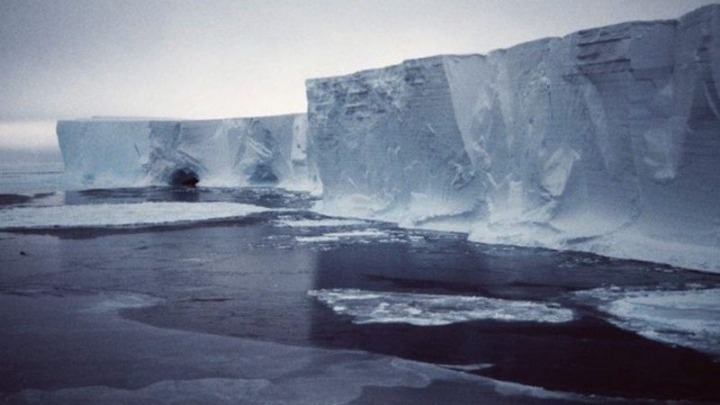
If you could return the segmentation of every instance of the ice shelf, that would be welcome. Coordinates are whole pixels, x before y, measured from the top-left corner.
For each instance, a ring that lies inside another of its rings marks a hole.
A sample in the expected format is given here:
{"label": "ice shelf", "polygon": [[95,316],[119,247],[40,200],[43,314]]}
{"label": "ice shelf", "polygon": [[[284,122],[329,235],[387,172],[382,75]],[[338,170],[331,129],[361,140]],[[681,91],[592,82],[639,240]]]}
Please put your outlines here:
{"label": "ice shelf", "polygon": [[711,5],[671,21],[635,22],[585,30],[560,38],[543,39],[483,55],[442,56],[406,61],[396,66],[307,81],[309,142],[317,152],[317,165],[324,188],[324,211],[393,220],[407,225],[465,231],[475,241],[569,249],[720,271],[720,20],[720,5]]}
{"label": "ice shelf", "polygon": [[263,184],[323,190],[322,212],[395,221],[407,226],[463,231],[474,241],[578,250],[720,272],[720,5],[710,5],[674,20],[626,23],[580,31],[561,38],[543,39],[483,55],[439,56],[406,61],[398,65],[336,77],[307,80],[308,114],[201,121],[83,120],[58,122],[58,135],[69,179],[84,187],[155,184],[229,186]]}
{"label": "ice shelf", "polygon": [[147,120],[101,119],[58,121],[57,133],[65,164],[66,177],[71,186],[84,187],[110,187],[146,185],[201,186],[224,186],[273,185],[312,187],[313,175],[307,166],[306,135],[306,114],[209,120]]}

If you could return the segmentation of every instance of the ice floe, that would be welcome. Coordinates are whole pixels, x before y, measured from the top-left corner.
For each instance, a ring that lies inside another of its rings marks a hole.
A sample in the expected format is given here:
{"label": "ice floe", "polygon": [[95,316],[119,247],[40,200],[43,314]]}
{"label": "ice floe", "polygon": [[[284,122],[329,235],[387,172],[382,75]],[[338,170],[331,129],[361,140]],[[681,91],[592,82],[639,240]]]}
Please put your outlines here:
{"label": "ice floe", "polygon": [[323,218],[321,219],[283,219],[275,222],[276,225],[285,227],[300,228],[329,227],[333,227],[354,226],[367,224],[367,221],[353,219],[331,218]]}
{"label": "ice floe", "polygon": [[367,229],[363,230],[359,230],[338,232],[332,232],[314,236],[298,236],[295,238],[297,242],[304,243],[315,243],[336,242],[343,239],[358,238],[370,238],[374,239],[378,238],[389,237],[390,235],[386,232],[376,229]]}
{"label": "ice floe", "polygon": [[76,205],[44,207],[19,207],[0,210],[0,229],[6,228],[105,227],[132,226],[144,226],[241,217],[269,210],[265,208],[248,204],[232,203],[190,203],[168,202],[146,202],[134,204],[110,204]]}
{"label": "ice floe", "polygon": [[691,348],[718,356],[720,356],[720,288],[681,290],[624,290],[620,288],[606,288],[583,291],[575,294],[580,298],[593,300],[600,310],[609,315],[608,320],[621,328],[632,331],[646,338],[658,341]]}
{"label": "ice floe", "polygon": [[326,289],[322,290],[312,290],[307,293],[331,308],[337,314],[351,316],[355,324],[384,323],[404,323],[419,326],[438,326],[478,320],[560,323],[572,321],[574,317],[573,311],[551,303],[509,300],[476,296],[442,295],[368,291],[356,289]]}

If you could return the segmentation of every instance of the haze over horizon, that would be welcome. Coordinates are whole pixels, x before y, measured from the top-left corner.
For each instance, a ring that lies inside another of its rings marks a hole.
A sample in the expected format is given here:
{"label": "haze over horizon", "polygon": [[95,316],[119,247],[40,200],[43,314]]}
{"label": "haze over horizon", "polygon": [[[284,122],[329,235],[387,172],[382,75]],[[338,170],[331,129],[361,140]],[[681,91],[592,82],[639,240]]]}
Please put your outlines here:
{"label": "haze over horizon", "polygon": [[301,4],[288,0],[205,1],[77,0],[3,0],[0,4],[0,104],[0,149],[57,148],[53,125],[57,119],[96,116],[126,116],[200,118],[255,116],[300,112],[306,109],[304,81],[309,78],[347,74],[360,70],[395,64],[407,59],[442,54],[482,53],[545,37],[566,35],[577,30],[635,20],[672,19],[715,0],[603,0],[558,0],[551,2],[524,0],[412,0],[316,1]]}

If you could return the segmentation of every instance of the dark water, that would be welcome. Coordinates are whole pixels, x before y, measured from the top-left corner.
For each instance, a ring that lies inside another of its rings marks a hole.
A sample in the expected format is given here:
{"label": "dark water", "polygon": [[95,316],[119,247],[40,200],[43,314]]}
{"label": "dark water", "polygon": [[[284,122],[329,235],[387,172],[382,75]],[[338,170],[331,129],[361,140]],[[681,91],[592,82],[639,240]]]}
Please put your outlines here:
{"label": "dark water", "polygon": [[[720,277],[646,263],[608,259],[592,255],[469,243],[462,234],[401,230],[390,224],[370,223],[340,227],[280,227],[277,221],[321,218],[306,210],[312,202],[309,196],[268,189],[230,190],[190,190],[154,188],[76,192],[65,195],[65,204],[155,201],[232,201],[293,210],[256,214],[244,219],[192,225],[123,229],[49,229],[17,232],[11,241],[0,241],[0,255],[3,259],[0,288],[7,291],[22,288],[51,288],[66,295],[78,291],[121,291],[147,294],[164,300],[156,306],[123,310],[122,316],[156,326],[256,339],[293,345],[361,350],[444,365],[483,365],[467,372],[560,391],[627,398],[684,399],[720,402],[720,363],[710,355],[649,340],[611,324],[592,305],[578,300],[572,292],[601,287],[648,287],[685,288],[692,285],[718,286]],[[401,323],[355,324],[349,316],[337,314],[306,292],[327,289],[354,289],[389,292],[473,296],[552,303],[575,310],[576,319],[566,323],[511,322],[482,320],[439,326],[417,326]],[[358,237],[322,242],[303,243],[301,239],[331,232],[370,229],[378,230],[384,237]],[[0,392],[14,392],[35,384],[29,372],[24,380],[0,375]],[[367,393],[369,399],[383,390],[379,388]]]}

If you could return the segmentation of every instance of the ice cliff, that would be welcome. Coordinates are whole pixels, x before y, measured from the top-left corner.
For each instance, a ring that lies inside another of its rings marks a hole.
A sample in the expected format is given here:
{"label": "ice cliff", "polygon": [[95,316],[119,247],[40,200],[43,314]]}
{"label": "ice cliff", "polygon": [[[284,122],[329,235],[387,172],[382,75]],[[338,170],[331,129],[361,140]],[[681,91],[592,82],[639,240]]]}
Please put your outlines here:
{"label": "ice cliff", "polygon": [[440,56],[408,61],[398,65],[344,76],[307,80],[308,114],[200,121],[146,120],[83,120],[58,122],[57,132],[69,180],[81,187],[193,184],[216,186],[274,185],[290,188],[313,188],[322,183],[324,212],[391,220],[407,225],[467,232],[472,240],[593,252],[611,256],[646,260],[720,272],[720,4],[704,7],[673,21],[634,22],[581,31],[562,38],[548,38],[483,55]]}
{"label": "ice cliff", "polygon": [[699,9],[673,21],[635,22],[581,31],[562,38],[544,39],[483,55],[432,57],[339,77],[307,80],[309,141],[324,189],[325,212],[389,219],[409,225],[465,231],[476,241],[537,246],[595,252],[611,256],[648,260],[720,272],[720,4]]}
{"label": "ice cliff", "polygon": [[57,133],[65,164],[66,178],[72,187],[108,187],[150,185],[193,185],[198,182],[204,186],[280,185],[291,188],[313,188],[313,167],[308,168],[307,155],[306,114],[214,120],[136,120],[100,119],[60,121],[57,127]]}

